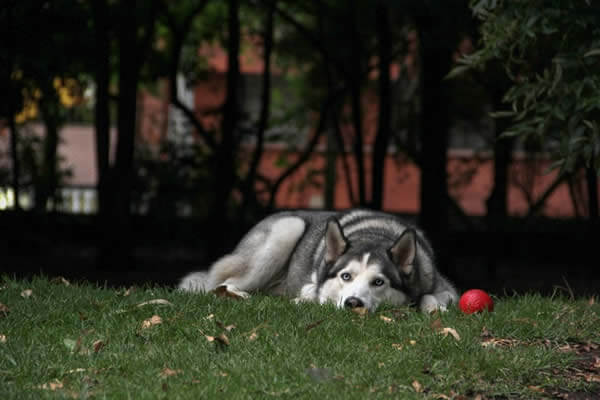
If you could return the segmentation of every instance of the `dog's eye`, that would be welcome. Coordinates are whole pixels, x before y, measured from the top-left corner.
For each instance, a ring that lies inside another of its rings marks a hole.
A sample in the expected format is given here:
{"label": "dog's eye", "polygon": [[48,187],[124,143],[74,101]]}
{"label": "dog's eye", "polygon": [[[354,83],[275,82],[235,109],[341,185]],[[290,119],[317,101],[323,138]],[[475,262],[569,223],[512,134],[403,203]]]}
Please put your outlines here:
{"label": "dog's eye", "polygon": [[372,283],[374,284],[372,285],[378,286],[382,286],[384,284],[384,280],[379,278],[375,279]]}
{"label": "dog's eye", "polygon": [[342,280],[347,281],[351,279],[351,277],[350,273],[344,272],[346,273],[342,273],[340,276]]}

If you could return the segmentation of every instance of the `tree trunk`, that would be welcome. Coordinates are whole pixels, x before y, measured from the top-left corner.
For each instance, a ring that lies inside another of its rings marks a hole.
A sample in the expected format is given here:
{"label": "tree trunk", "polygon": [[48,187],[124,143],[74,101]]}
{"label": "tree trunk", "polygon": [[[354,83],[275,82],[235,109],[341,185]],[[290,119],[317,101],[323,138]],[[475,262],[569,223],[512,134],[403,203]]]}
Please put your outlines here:
{"label": "tree trunk", "polygon": [[391,35],[388,16],[388,9],[384,3],[379,1],[376,7],[376,17],[378,33],[379,77],[379,104],[378,129],[372,156],[372,186],[371,207],[375,209],[382,209],[384,194],[385,164],[391,132],[391,90],[390,73],[391,51],[392,46]]}
{"label": "tree trunk", "polygon": [[109,91],[110,67],[109,63],[110,53],[110,44],[108,20],[108,8],[106,0],[94,0],[92,4],[93,8],[95,44],[95,70],[96,96],[94,110],[96,167],[97,171],[97,189],[98,219],[100,224],[107,220],[110,194],[109,181],[110,128]]}
{"label": "tree trunk", "polygon": [[352,119],[354,134],[353,152],[357,168],[358,190],[358,200],[360,206],[367,206],[365,170],[364,163],[364,148],[361,94],[362,74],[360,61],[362,56],[362,51],[360,37],[357,25],[357,19],[356,0],[350,1],[350,22],[352,54],[352,60],[349,60],[350,66],[349,80],[348,84],[350,88]]}
{"label": "tree trunk", "polygon": [[598,225],[599,215],[598,190],[598,177],[593,167],[585,169],[586,173],[586,177],[588,198],[588,211],[590,222],[594,225]]}
{"label": "tree trunk", "polygon": [[[15,120],[16,113],[13,100],[12,102],[12,96],[8,103],[8,121],[10,132],[10,149],[12,168],[12,183],[11,181],[14,197],[14,210],[21,211],[20,200],[20,160],[18,152],[18,132]],[[12,88],[12,84],[10,83],[10,87]]]}
{"label": "tree trunk", "polygon": [[439,22],[432,18],[428,18],[424,21],[419,21],[419,41],[421,64],[420,74],[422,94],[422,103],[420,123],[421,129],[421,158],[419,163],[421,167],[421,181],[420,196],[421,204],[419,217],[421,226],[430,236],[438,253],[442,270],[447,269],[447,253],[443,247],[448,221],[447,153],[450,118],[448,111],[448,88],[444,78],[450,69],[452,52],[446,38],[442,39],[440,32],[435,32]]}
{"label": "tree trunk", "polygon": [[[239,0],[229,0],[228,17],[228,30],[227,49],[228,61],[226,94],[221,127],[221,139],[216,149],[215,160],[215,169],[216,173],[214,202],[211,208],[211,213],[214,219],[222,222],[229,220],[229,203],[236,177],[235,172],[235,156],[238,146],[236,135],[239,116],[239,107],[238,90],[240,79],[239,61],[240,39]],[[225,230],[221,230],[214,236],[215,242],[211,248],[220,253],[222,246],[226,246]]]}
{"label": "tree trunk", "polygon": [[[494,171],[493,188],[486,202],[487,208],[486,220],[487,224],[487,230],[493,238],[490,238],[490,247],[487,265],[487,277],[490,282],[496,279],[498,260],[504,252],[503,246],[506,227],[506,222],[508,215],[508,191],[510,167],[512,159],[512,154],[514,138],[500,138],[500,136],[509,125],[510,121],[507,118],[495,119]],[[507,85],[499,85],[493,89],[492,97],[493,107],[494,110],[500,110],[506,107],[502,101]],[[498,85],[495,81],[492,85]]]}
{"label": "tree trunk", "polygon": [[45,137],[43,143],[43,158],[41,170],[41,180],[35,189],[35,211],[42,213],[46,211],[49,198],[54,199],[58,185],[57,156],[58,143],[59,141],[58,134],[59,124],[58,117],[57,100],[48,91],[54,89],[48,88],[46,91],[46,99],[41,102],[42,115],[45,127]]}
{"label": "tree trunk", "polygon": [[265,24],[265,29],[263,35],[263,61],[264,67],[262,79],[262,93],[260,114],[256,130],[256,140],[255,147],[244,183],[242,203],[240,210],[240,218],[247,215],[248,208],[255,208],[256,202],[255,186],[258,168],[263,154],[265,133],[268,128],[270,115],[271,95],[271,56],[273,48],[274,22],[274,16],[276,5],[275,1],[268,6]]}

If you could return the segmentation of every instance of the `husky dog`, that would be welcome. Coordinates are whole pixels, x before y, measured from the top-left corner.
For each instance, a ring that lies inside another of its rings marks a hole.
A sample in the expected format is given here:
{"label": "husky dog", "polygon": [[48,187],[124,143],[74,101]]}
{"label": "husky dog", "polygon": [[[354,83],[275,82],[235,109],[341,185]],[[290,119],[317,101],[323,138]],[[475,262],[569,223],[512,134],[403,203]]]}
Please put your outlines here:
{"label": "husky dog", "polygon": [[231,296],[246,298],[250,292],[260,291],[271,294],[294,297],[296,301],[332,302],[338,307],[356,308],[361,306],[373,312],[382,302],[397,305],[414,303],[423,311],[445,310],[449,304],[457,302],[458,296],[454,286],[435,269],[432,249],[422,232],[389,214],[366,210],[350,210],[343,212],[311,211],[290,211],[273,214],[260,222],[245,235],[233,252],[216,261],[207,272],[195,272],[184,277],[179,284],[180,289],[192,291],[213,291]]}

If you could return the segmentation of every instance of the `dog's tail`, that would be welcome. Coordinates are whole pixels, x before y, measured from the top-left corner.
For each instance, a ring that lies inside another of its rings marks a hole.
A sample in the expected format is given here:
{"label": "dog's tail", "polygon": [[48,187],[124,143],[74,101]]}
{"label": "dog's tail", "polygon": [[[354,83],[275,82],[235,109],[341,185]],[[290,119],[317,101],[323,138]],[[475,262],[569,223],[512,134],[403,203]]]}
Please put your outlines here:
{"label": "dog's tail", "polygon": [[182,278],[178,285],[178,289],[187,291],[196,292],[206,292],[208,288],[207,289],[208,277],[208,271],[200,271],[191,273]]}

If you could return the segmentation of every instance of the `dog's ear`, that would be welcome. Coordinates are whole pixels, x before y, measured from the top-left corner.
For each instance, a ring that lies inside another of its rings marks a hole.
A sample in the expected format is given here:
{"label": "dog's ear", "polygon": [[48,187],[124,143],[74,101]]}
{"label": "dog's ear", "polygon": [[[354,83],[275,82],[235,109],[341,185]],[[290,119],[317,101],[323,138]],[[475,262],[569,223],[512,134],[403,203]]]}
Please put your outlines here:
{"label": "dog's ear", "polygon": [[416,237],[416,233],[414,229],[406,229],[400,236],[388,251],[388,254],[393,263],[398,267],[400,272],[405,275],[410,275],[413,269],[413,265],[416,255],[417,248]]}
{"label": "dog's ear", "polygon": [[328,220],[325,235],[325,263],[331,263],[338,259],[347,249],[348,242],[337,219],[332,218]]}

